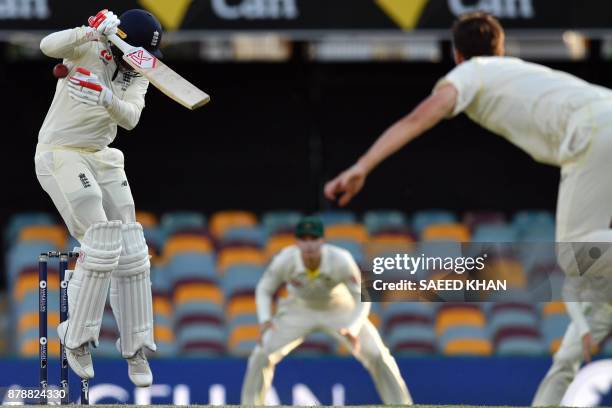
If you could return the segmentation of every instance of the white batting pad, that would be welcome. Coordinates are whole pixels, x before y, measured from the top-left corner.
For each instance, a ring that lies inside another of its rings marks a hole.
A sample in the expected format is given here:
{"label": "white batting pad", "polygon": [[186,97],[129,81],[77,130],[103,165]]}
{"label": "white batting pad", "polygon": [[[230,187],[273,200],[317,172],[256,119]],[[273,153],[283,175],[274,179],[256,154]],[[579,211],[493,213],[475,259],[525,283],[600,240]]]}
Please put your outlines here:
{"label": "white batting pad", "polygon": [[121,249],[121,221],[116,221],[93,224],[86,232],[79,250],[79,256],[75,269],[68,278],[68,319],[59,326],[64,325],[59,332],[64,334],[61,339],[62,343],[69,349],[74,349],[85,343],[92,342],[97,345],[100,328],[110,280],[111,273],[117,266]]}
{"label": "white batting pad", "polygon": [[144,347],[156,351],[153,334],[153,315],[149,257],[148,250],[141,225],[137,223],[129,223],[122,226],[122,233],[123,245],[117,269],[112,273],[110,297],[112,309],[118,324],[120,335],[119,348],[124,358],[132,357],[137,351]]}

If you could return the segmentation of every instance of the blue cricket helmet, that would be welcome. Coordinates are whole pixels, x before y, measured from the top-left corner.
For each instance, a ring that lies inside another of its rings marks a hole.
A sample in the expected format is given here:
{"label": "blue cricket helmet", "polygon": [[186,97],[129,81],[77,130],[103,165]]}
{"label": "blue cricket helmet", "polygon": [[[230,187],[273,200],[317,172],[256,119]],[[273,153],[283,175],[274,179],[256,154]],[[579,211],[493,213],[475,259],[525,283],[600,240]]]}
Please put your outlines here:
{"label": "blue cricket helmet", "polygon": [[161,59],[163,55],[159,48],[162,40],[163,30],[161,25],[155,16],[147,10],[139,9],[133,9],[125,12],[119,17],[120,21],[118,36],[133,46],[138,47],[143,47],[152,54]]}

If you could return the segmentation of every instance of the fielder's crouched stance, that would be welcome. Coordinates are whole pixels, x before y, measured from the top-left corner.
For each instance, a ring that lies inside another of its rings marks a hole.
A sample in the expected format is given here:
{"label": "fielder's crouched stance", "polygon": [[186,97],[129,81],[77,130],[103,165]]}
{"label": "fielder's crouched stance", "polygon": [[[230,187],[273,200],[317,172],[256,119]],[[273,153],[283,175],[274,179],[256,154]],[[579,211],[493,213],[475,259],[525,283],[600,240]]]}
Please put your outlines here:
{"label": "fielder's crouched stance", "polygon": [[[359,268],[348,251],[335,246],[323,243],[323,225],[317,218],[307,217],[300,221],[296,230],[298,244],[284,249],[273,260],[257,286],[256,293],[257,312],[262,331],[260,341],[251,354],[242,390],[241,403],[245,405],[264,405],[265,396],[272,383],[275,365],[293,349],[299,345],[307,334],[316,331],[325,331],[345,339],[351,347],[354,355],[368,370],[382,399],[385,404],[411,404],[412,400],[395,361],[383,343],[375,327],[368,319],[370,304],[361,301]],[[280,302],[276,315],[271,316],[272,296],[282,283],[287,283],[289,297]]]}
{"label": "fielder's crouched stance", "polygon": [[72,235],[81,242],[76,269],[68,273],[69,318],[57,328],[61,342],[66,346],[69,365],[82,379],[95,377],[89,346],[97,344],[104,308],[109,289],[112,309],[121,334],[116,346],[128,363],[129,378],[139,387],[152,384],[152,375],[144,351],[145,347],[154,351],[152,301],[148,250],[141,225],[136,222],[134,203],[124,170],[123,153],[107,146],[116,138],[117,125],[129,130],[138,124],[149,82],[131,70],[121,59],[121,52],[108,43],[106,36],[117,33],[135,46],[142,46],[157,56],[161,56],[158,48],[162,33],[160,24],[151,14],[143,10],[130,10],[118,18],[111,12],[104,10],[89,19],[89,26],[66,30],[49,35],[41,41],[41,50],[50,57],[61,58],[70,69],[69,77],[58,81],[53,101],[40,131],[35,160],[37,178],[56,206]]}

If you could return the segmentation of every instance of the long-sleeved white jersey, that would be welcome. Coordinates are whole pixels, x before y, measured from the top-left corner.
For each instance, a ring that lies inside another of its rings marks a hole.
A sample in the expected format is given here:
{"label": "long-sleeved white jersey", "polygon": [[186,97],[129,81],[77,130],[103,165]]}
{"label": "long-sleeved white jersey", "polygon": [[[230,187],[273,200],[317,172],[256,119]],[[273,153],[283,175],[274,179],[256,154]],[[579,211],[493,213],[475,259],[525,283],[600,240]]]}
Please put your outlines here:
{"label": "long-sleeved white jersey", "polygon": [[591,120],[589,113],[598,104],[609,104],[612,100],[612,90],[591,84],[569,74],[511,57],[475,57],[460,64],[437,83],[436,88],[448,83],[454,85],[458,92],[457,101],[451,116],[464,112],[474,121],[489,130],[505,138],[532,156],[536,161],[559,166],[571,161],[586,149],[590,141],[593,131],[599,125]]}
{"label": "long-sleeved white jersey", "polygon": [[82,67],[96,74],[103,85],[110,89],[113,94],[112,102],[108,107],[87,105],[71,99],[68,92],[68,77],[58,80],[53,100],[39,133],[38,143],[43,144],[97,150],[105,148],[115,139],[118,125],[128,130],[133,129],[137,124],[145,104],[145,96],[149,82],[146,78],[129,71],[118,70],[118,65],[114,60],[107,42],[99,38],[93,29],[86,27],[80,27],[50,34],[41,41],[40,48],[45,55],[55,58],[62,58],[65,65],[70,68],[70,75],[74,74],[77,67]]}
{"label": "long-sleeved white jersey", "polygon": [[318,274],[309,276],[304,265],[299,248],[295,245],[287,247],[274,257],[258,284],[256,290],[256,298],[258,318],[260,324],[271,319],[272,300],[275,292],[282,283],[287,283],[288,295],[290,299],[307,307],[315,309],[332,309],[336,306],[350,304],[354,305],[350,323],[347,328],[352,334],[356,335],[369,314],[370,308],[370,303],[361,301],[361,277],[359,268],[349,252],[339,247],[324,243]]}

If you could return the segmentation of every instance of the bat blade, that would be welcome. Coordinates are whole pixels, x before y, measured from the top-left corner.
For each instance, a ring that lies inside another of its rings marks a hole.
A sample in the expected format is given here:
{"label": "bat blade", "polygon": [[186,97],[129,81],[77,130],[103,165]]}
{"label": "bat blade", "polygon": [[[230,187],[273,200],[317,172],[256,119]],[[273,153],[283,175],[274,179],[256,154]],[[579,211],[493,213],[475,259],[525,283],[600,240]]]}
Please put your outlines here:
{"label": "bat blade", "polygon": [[210,96],[185,79],[143,48],[139,47],[131,50],[123,55],[123,59],[136,71],[145,77],[157,88],[166,95],[187,108],[193,110],[205,105],[210,101]]}

